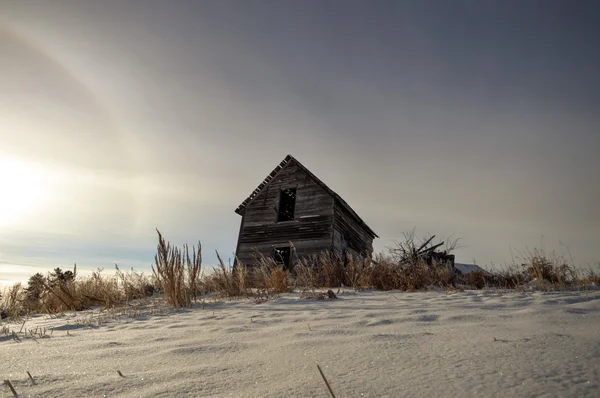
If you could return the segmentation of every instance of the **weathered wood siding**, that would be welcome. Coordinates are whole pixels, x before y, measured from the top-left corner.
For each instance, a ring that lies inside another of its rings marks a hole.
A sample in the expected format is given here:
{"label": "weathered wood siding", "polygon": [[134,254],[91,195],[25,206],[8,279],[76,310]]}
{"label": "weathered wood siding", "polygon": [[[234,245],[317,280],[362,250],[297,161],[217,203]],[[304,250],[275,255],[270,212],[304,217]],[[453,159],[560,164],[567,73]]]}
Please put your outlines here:
{"label": "weathered wood siding", "polygon": [[342,255],[345,251],[359,257],[360,253],[352,248],[349,243],[346,237],[342,233],[339,228],[334,228],[333,248],[332,253]]}
{"label": "weathered wood siding", "polygon": [[[277,173],[276,177],[258,194],[254,200],[245,207],[240,229],[236,257],[245,264],[252,265],[255,249],[268,256],[272,256],[274,246],[287,246],[291,240],[296,249],[298,256],[302,256],[325,250],[332,250],[333,218],[334,199],[293,161]],[[277,222],[277,218],[280,192],[284,188],[296,188],[296,201],[293,221]]]}
{"label": "weathered wood siding", "polygon": [[362,227],[362,225],[338,202],[336,202],[334,209],[334,232],[333,239],[334,253],[342,254],[344,249],[348,250],[362,256],[371,255],[373,250],[372,244],[374,237]]}

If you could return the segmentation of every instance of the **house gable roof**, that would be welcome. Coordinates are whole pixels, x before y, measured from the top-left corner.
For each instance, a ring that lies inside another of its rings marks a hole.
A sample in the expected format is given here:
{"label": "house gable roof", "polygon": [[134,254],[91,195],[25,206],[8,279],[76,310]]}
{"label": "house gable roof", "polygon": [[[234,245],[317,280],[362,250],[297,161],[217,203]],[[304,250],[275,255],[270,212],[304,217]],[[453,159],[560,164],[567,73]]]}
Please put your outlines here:
{"label": "house gable roof", "polygon": [[379,237],[358,215],[350,206],[350,205],[318,178],[296,159],[291,155],[287,155],[283,161],[276,167],[240,205],[236,208],[235,213],[242,215],[245,209],[260,193],[265,187],[267,187],[279,172],[291,163],[294,162],[311,178],[339,203],[364,229],[374,237]]}

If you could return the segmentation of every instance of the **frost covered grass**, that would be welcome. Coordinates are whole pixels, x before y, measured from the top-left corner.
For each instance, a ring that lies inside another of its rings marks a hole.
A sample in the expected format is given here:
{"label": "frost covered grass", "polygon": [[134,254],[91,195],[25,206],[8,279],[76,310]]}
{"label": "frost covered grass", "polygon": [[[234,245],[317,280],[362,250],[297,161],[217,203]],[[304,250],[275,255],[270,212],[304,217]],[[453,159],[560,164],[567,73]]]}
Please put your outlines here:
{"label": "frost covered grass", "polygon": [[2,319],[6,318],[17,319],[23,316],[42,313],[49,314],[58,314],[71,310],[84,310],[96,306],[108,308],[125,305],[132,300],[151,296],[155,290],[154,282],[141,273],[131,272],[123,272],[117,266],[114,276],[103,275],[101,270],[94,271],[89,277],[77,277],[76,266],[73,271],[64,271],[57,267],[46,276],[37,273],[29,279],[27,288],[18,283],[5,289],[0,294],[0,314]]}
{"label": "frost covered grass", "polygon": [[555,252],[547,252],[543,246],[526,251],[513,258],[512,263],[502,269],[491,272],[487,276],[479,272],[467,276],[467,281],[481,289],[486,286],[522,290],[528,287],[545,290],[568,289],[575,289],[587,286],[600,286],[600,262],[593,268],[585,270],[577,267],[569,256],[560,255]]}
{"label": "frost covered grass", "polygon": [[[97,270],[88,277],[78,277],[76,265],[72,271],[56,268],[45,276],[38,273],[30,278],[26,288],[19,283],[0,292],[0,314],[3,318],[18,319],[23,316],[42,313],[57,314],[71,310],[84,310],[96,306],[110,309],[125,306],[132,300],[159,296],[174,308],[188,307],[208,295],[222,299],[241,297],[251,297],[258,302],[270,299],[281,293],[329,288],[341,288],[409,291],[439,289],[451,291],[456,290],[492,288],[513,289],[520,291],[535,289],[539,290],[576,289],[600,286],[600,262],[596,270],[583,271],[575,267],[573,261],[564,256],[546,252],[544,248],[526,251],[501,270],[477,270],[465,275],[442,264],[428,263],[421,258],[409,255],[417,252],[426,239],[419,241],[412,232],[405,234],[402,241],[397,242],[397,246],[372,258],[359,258],[349,255],[344,258],[330,253],[323,253],[306,258],[296,258],[290,269],[284,269],[272,259],[258,254],[254,267],[248,267],[238,262],[235,267],[225,265],[218,252],[219,266],[202,270],[201,243],[193,247],[191,257],[187,244],[180,248],[173,246],[158,232],[157,252],[151,276],[132,271],[124,272],[116,265],[115,276],[108,276]],[[456,246],[456,241],[447,245],[448,250]]]}
{"label": "frost covered grass", "polygon": [[[196,396],[241,397],[330,396],[330,389],[337,397],[468,396],[504,397],[555,396],[596,397],[600,384],[600,290],[523,292],[499,289],[415,292],[341,289],[336,300],[303,299],[300,292],[283,293],[259,304],[252,297],[221,300],[208,299],[177,310],[159,300],[135,300],[128,311],[102,308],[77,312],[68,311],[59,316],[34,316],[21,321],[1,324],[11,332],[0,336],[2,355],[0,378],[10,381],[19,396],[102,396],[113,397]],[[9,386],[0,386],[0,396],[13,396]],[[32,338],[28,331],[47,330],[44,336]]]}

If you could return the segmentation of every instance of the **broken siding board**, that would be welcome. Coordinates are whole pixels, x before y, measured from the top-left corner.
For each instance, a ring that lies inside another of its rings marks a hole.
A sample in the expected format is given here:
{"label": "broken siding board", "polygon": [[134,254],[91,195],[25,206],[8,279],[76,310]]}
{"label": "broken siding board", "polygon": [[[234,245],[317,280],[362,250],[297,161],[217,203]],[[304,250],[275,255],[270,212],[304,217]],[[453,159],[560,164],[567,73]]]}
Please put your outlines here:
{"label": "broken siding board", "polygon": [[323,223],[325,224],[314,225],[308,229],[299,229],[297,225],[281,228],[269,228],[264,232],[248,228],[243,231],[240,237],[240,245],[249,243],[258,244],[256,243],[267,242],[277,240],[287,240],[318,239],[331,239],[332,227],[329,223]]}
{"label": "broken siding board", "polygon": [[[241,244],[240,247],[245,253],[251,253],[256,249],[260,251],[268,251],[275,247],[288,246],[290,241],[284,240],[272,240],[274,241],[259,243],[261,244]],[[296,240],[291,242],[297,250],[304,250],[307,248],[323,248],[328,250],[330,248],[329,244],[329,240],[321,239],[309,239],[305,240]]]}

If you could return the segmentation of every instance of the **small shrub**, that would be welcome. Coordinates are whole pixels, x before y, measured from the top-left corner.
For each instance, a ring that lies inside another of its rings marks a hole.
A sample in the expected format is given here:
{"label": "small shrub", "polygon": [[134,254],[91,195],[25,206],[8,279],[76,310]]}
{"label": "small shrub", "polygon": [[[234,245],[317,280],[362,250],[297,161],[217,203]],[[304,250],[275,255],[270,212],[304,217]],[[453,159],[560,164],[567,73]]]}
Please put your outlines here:
{"label": "small shrub", "polygon": [[479,270],[475,270],[466,275],[467,282],[471,285],[476,287],[478,289],[482,289],[486,286],[486,282],[484,273]]}
{"label": "small shrub", "polygon": [[276,267],[272,270],[269,282],[269,289],[271,293],[282,293],[289,292],[290,290],[287,283],[288,279],[287,273],[278,267]]}
{"label": "small shrub", "polygon": [[371,277],[371,285],[377,290],[385,290],[383,291],[402,289],[404,279],[401,272],[401,268],[388,257],[384,255],[378,255],[375,261],[373,261],[373,265],[370,273]]}

